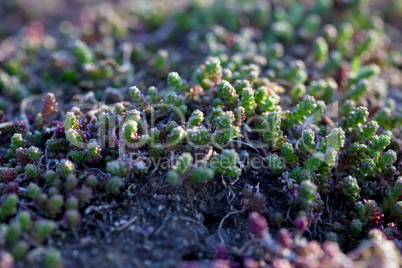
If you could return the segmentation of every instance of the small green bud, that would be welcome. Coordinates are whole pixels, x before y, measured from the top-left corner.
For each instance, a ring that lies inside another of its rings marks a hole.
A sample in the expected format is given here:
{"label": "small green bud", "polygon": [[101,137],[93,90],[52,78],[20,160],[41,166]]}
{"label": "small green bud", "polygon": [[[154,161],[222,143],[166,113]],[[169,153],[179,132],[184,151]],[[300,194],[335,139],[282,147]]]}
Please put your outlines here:
{"label": "small green bud", "polygon": [[312,38],[316,33],[321,23],[321,17],[316,14],[309,14],[304,20],[300,28],[299,33],[299,34],[302,38],[307,39]]}
{"label": "small green bud", "polygon": [[306,96],[296,107],[295,111],[292,113],[288,113],[287,115],[287,119],[290,126],[303,124],[302,123],[306,120],[307,117],[311,115],[313,111],[316,106],[316,100],[311,96]]}
{"label": "small green bud", "polygon": [[383,169],[394,164],[397,160],[397,156],[396,152],[392,150],[389,150],[382,154],[382,155],[379,160],[379,163]]}
{"label": "small green bud", "polygon": [[149,151],[151,157],[156,158],[157,158],[163,154],[164,150],[164,148],[162,144],[160,143],[156,143],[152,146],[150,146]]}
{"label": "small green bud", "polygon": [[79,127],[79,122],[76,116],[73,112],[70,111],[66,113],[64,120],[64,128],[66,131],[72,129],[78,129]]}
{"label": "small green bud", "polygon": [[291,174],[291,177],[296,180],[297,183],[299,183],[304,180],[312,180],[312,176],[311,172],[306,169],[302,167],[298,166],[299,167],[294,168]]}
{"label": "small green bud", "polygon": [[330,133],[325,139],[326,146],[329,147],[327,146],[334,148],[335,150],[339,150],[340,149],[344,146],[345,138],[345,132],[341,129],[343,128],[333,128]]}
{"label": "small green bud", "polygon": [[346,100],[342,107],[342,111],[343,115],[347,117],[348,116],[350,115],[355,108],[356,105],[354,101],[352,100]]}
{"label": "small green bud", "polygon": [[167,79],[168,85],[173,87],[178,88],[180,87],[182,81],[180,75],[176,72],[170,72]]}
{"label": "small green bud", "polygon": [[348,122],[350,127],[357,127],[366,122],[366,120],[369,114],[367,108],[363,106],[359,106],[350,113],[348,118]]}
{"label": "small green bud", "polygon": [[375,30],[371,29],[365,32],[366,35],[364,41],[359,44],[356,47],[355,53],[357,56],[362,54],[362,53],[366,51],[370,51],[374,46],[375,45],[375,41],[379,39],[378,33]]}
{"label": "small green bud", "polygon": [[27,164],[24,169],[28,177],[36,179],[40,177],[40,173],[38,169],[35,165],[31,164]]}
{"label": "small green bud", "polygon": [[70,209],[66,211],[63,217],[64,223],[69,227],[75,227],[80,225],[81,223],[81,216],[78,210],[74,209]]}
{"label": "small green bud", "polygon": [[[66,141],[63,139],[57,139],[51,138],[46,141],[46,147],[49,151],[53,152],[57,152],[61,150],[66,144]],[[75,142],[76,141],[72,138],[76,136],[71,136],[71,141]]]}
{"label": "small green bud", "polygon": [[149,131],[149,135],[151,139],[151,146],[152,146],[157,143],[159,143],[160,131],[156,128],[151,128]]}
{"label": "small green bud", "polygon": [[36,125],[41,127],[42,126],[44,125],[44,120],[42,114],[43,113],[37,113],[36,118],[35,116],[35,121]]}
{"label": "small green bud", "polygon": [[328,61],[327,62],[325,68],[326,73],[329,74],[334,73],[341,65],[343,58],[343,57],[342,53],[336,50],[330,52]]}
{"label": "small green bud", "polygon": [[48,194],[50,197],[54,195],[60,194],[61,187],[59,187],[53,186],[48,189]]}
{"label": "small green bud", "polygon": [[306,86],[303,84],[296,84],[291,90],[290,95],[293,101],[297,101],[301,99],[306,92]]}
{"label": "small green bud", "polygon": [[32,182],[28,185],[27,190],[28,188],[28,194],[29,198],[33,199],[40,195],[41,194],[41,190],[39,186],[36,184]]}
{"label": "small green bud", "polygon": [[[153,66],[157,71],[161,71],[165,69],[166,68],[168,63],[169,53],[167,50],[163,49],[158,49],[153,60]],[[143,55],[147,54],[143,52],[138,52],[138,54]],[[141,49],[144,50],[144,48]],[[139,42],[138,44],[140,44]]]}
{"label": "small green bud", "polygon": [[360,201],[356,202],[355,201],[354,206],[356,211],[359,217],[359,218],[362,222],[366,222],[365,209],[365,205]]}
{"label": "small green bud", "polygon": [[294,29],[292,25],[287,21],[277,21],[272,23],[272,29],[275,35],[276,36],[281,39],[285,41],[289,41],[293,39],[295,34],[294,33]]}
{"label": "small green bud", "polygon": [[171,86],[175,88],[176,92],[180,92],[187,91],[188,89],[187,83],[183,80],[177,72],[170,72],[168,75],[167,81],[169,86]]}
{"label": "small green bud", "polygon": [[57,173],[52,170],[47,170],[45,174],[45,178],[48,183],[53,184],[53,183],[56,179],[57,177]]}
{"label": "small green bud", "polygon": [[183,153],[178,157],[177,162],[175,168],[176,172],[180,175],[182,175],[186,173],[192,164],[193,160],[193,158],[190,153]]}
{"label": "small green bud", "polygon": [[225,80],[231,80],[232,78],[232,72],[231,70],[227,68],[223,68],[222,71],[222,79]]}
{"label": "small green bud", "polygon": [[64,204],[64,200],[63,196],[56,194],[49,199],[46,205],[46,211],[51,218],[54,218],[62,212],[62,208]]}
{"label": "small green bud", "polygon": [[189,180],[189,182],[193,183],[197,183],[204,182],[211,180],[214,176],[215,172],[213,169],[209,168],[208,168],[204,165],[202,165],[197,168],[196,169],[190,177]]}
{"label": "small green bud", "polygon": [[215,171],[217,174],[230,176],[235,178],[240,176],[241,172],[241,169],[236,166],[237,164],[238,154],[233,149],[229,150],[230,149],[224,149],[218,157],[212,159],[211,162],[211,167],[216,170]]}
{"label": "small green bud", "polygon": [[243,90],[243,89],[247,88],[251,88],[251,84],[250,81],[249,81],[245,79],[240,79],[242,80],[236,80],[233,86],[235,88],[236,92],[236,93],[240,94]]}
{"label": "small green bud", "polygon": [[216,57],[211,57],[206,61],[205,66],[205,73],[206,77],[211,78],[217,78],[222,75],[222,69],[220,60]]}
{"label": "small green bud", "polygon": [[[283,67],[285,71],[286,75],[285,78],[290,82],[296,85],[297,84],[302,84],[307,81],[308,76],[306,67],[305,63],[301,60],[294,60],[289,63],[288,67]],[[282,73],[283,71],[280,63],[277,72]]]}
{"label": "small green bud", "polygon": [[175,185],[177,185],[180,181],[180,175],[174,170],[170,170],[169,172],[168,170],[167,176],[167,180],[170,184]]}
{"label": "small green bud", "polygon": [[134,87],[130,87],[129,92],[130,96],[131,96],[134,103],[138,106],[144,109],[145,108],[149,107],[149,103],[146,100],[144,96],[141,92],[137,87],[133,86]]}
{"label": "small green bud", "polygon": [[269,166],[272,171],[275,175],[281,175],[283,171],[284,167],[281,159],[275,154],[271,154],[267,159]]}
{"label": "small green bud", "polygon": [[358,219],[353,219],[350,224],[350,229],[351,233],[355,236],[357,236],[362,232],[364,224],[363,226],[363,223]]}
{"label": "small green bud", "polygon": [[62,266],[62,259],[61,255],[59,251],[53,248],[52,248],[45,250],[44,260],[44,264],[45,268],[57,268]]}
{"label": "small green bud", "polygon": [[233,123],[234,126],[240,126],[243,121],[245,120],[246,116],[245,112],[246,112],[245,108],[241,106],[240,106],[236,109],[235,110],[234,115],[234,119],[235,119]]}
{"label": "small green bud", "polygon": [[360,189],[357,182],[356,178],[350,177],[352,176],[347,176],[343,181],[343,193],[352,201],[357,201],[359,198]]}
{"label": "small green bud", "polygon": [[77,198],[78,198],[79,202],[79,204],[81,207],[89,203],[93,197],[93,189],[88,187],[84,185],[82,185],[80,189],[77,189],[74,193]]}
{"label": "small green bud", "polygon": [[236,91],[234,88],[228,81],[222,80],[218,87],[217,94],[216,96],[221,99],[222,99],[223,102],[228,105],[234,105],[238,100],[238,94],[237,96]]}
{"label": "small green bud", "polygon": [[300,200],[301,204],[304,209],[310,209],[315,205],[316,199],[315,194],[316,196],[317,187],[314,183],[309,180],[303,180],[300,184],[299,188],[300,196]]}
{"label": "small green bud", "polygon": [[64,188],[66,192],[71,192],[75,189],[78,184],[76,176],[73,174],[69,174],[66,179],[64,184]]}
{"label": "small green bud", "polygon": [[31,146],[28,149],[28,154],[29,158],[31,161],[35,161],[39,160],[42,154],[37,147]]}
{"label": "small green bud", "polygon": [[219,116],[219,117],[216,118],[216,125],[218,129],[224,129],[228,128],[233,124],[235,120],[234,115],[234,113],[230,111],[226,112],[221,112]]}
{"label": "small green bud", "polygon": [[[113,176],[109,178],[105,181],[104,188],[107,193],[118,194],[120,193],[120,188],[122,187],[123,183],[122,179],[121,178],[116,176]],[[116,161],[118,161],[117,159]]]}
{"label": "small green bud", "polygon": [[121,116],[120,120],[124,122],[124,123],[128,122],[133,121],[137,122],[141,120],[141,115],[139,111],[135,109],[132,110],[124,112],[121,112]]}
{"label": "small green bud", "polygon": [[376,166],[373,160],[369,158],[363,161],[358,171],[358,174],[359,178],[364,178],[368,176],[369,174],[373,174],[373,172]]}
{"label": "small green bud", "polygon": [[10,148],[12,149],[16,149],[22,145],[23,139],[22,135],[19,133],[15,133],[11,138],[11,143]]}
{"label": "small green bud", "polygon": [[376,132],[379,128],[379,124],[376,121],[372,120],[364,125],[361,130],[358,134],[360,140],[365,141],[369,139],[374,136]]}
{"label": "small green bud", "polygon": [[134,170],[134,172],[136,175],[140,175],[142,176],[148,174],[148,168],[145,163],[145,162],[141,160],[142,161],[138,161],[134,163],[133,164],[132,166]]}
{"label": "small green bud", "polygon": [[77,197],[73,196],[72,196],[68,198],[65,203],[65,210],[74,210],[79,208],[79,201]]}
{"label": "small green bud", "polygon": [[320,99],[326,102],[328,102],[335,93],[338,87],[337,83],[332,79],[328,78],[327,79],[323,79],[315,80],[311,82],[307,89],[307,94],[313,96],[317,99]]}
{"label": "small green bud", "polygon": [[280,100],[280,99],[279,95],[275,94],[268,96],[265,100],[260,106],[259,104],[258,110],[264,112],[279,110],[279,108],[277,105],[279,104]]}
{"label": "small green bud", "polygon": [[391,211],[392,216],[398,220],[400,221],[402,218],[402,201],[398,201],[398,203],[397,201]]}
{"label": "small green bud", "polygon": [[385,135],[380,135],[382,136],[373,136],[371,141],[368,146],[368,151],[370,156],[374,158],[377,157],[379,157],[381,152],[391,143],[391,139],[389,136]]}
{"label": "small green bud", "polygon": [[171,147],[176,148],[180,145],[183,139],[184,139],[186,135],[186,131],[180,126],[173,128],[169,135],[168,135],[167,139],[169,143],[165,145],[166,147],[171,148]]}
{"label": "small green bud", "polygon": [[258,87],[255,93],[255,100],[258,106],[262,106],[265,102],[269,95],[268,88],[265,86],[262,86]]}
{"label": "small green bud", "polygon": [[323,164],[325,156],[323,153],[319,152],[314,152],[311,157],[305,161],[305,165],[306,169],[312,172],[317,171]]}
{"label": "small green bud", "polygon": [[30,247],[28,243],[24,241],[18,241],[18,242],[14,244],[11,250],[11,253],[15,259],[19,259],[19,260],[24,258],[24,257],[28,251]]}
{"label": "small green bud", "polygon": [[392,129],[392,111],[391,109],[387,107],[384,107],[381,109],[374,115],[373,120],[377,121],[382,128],[387,129]]}
{"label": "small green bud", "polygon": [[98,180],[96,176],[91,174],[91,175],[88,176],[85,181],[84,184],[88,187],[95,189],[98,185]]}
{"label": "small green bud", "polygon": [[316,147],[315,142],[315,133],[310,129],[304,129],[300,140],[300,144],[299,148],[301,152],[310,155],[314,151]]}
{"label": "small green bud", "polygon": [[326,166],[327,167],[331,169],[335,166],[336,159],[337,155],[337,151],[336,149],[332,147],[328,147],[326,151],[325,152],[324,158],[324,162]]}
{"label": "small green bud", "polygon": [[328,52],[329,50],[328,45],[324,38],[322,37],[318,37],[315,41],[312,52],[313,59],[316,61],[321,61],[321,62],[326,60],[328,56]]}
{"label": "small green bud", "polygon": [[287,142],[282,144],[281,149],[282,154],[286,162],[293,166],[294,165],[296,164],[298,160],[296,154],[294,153],[293,146],[289,143]]}
{"label": "small green bud", "polygon": [[177,111],[175,110],[176,113],[181,112],[177,115],[180,116],[180,117],[185,115],[188,109],[185,103],[184,97],[180,95],[180,96],[177,95],[173,92],[171,92],[167,95],[166,96],[164,100],[163,99],[165,105],[170,106],[179,109],[179,111]]}
{"label": "small green bud", "polygon": [[35,231],[34,236],[39,242],[43,241],[55,230],[57,225],[56,225],[54,221],[48,220],[38,220],[34,222],[35,227]]}
{"label": "small green bud", "polygon": [[128,169],[125,162],[124,162],[120,160],[113,160],[115,161],[111,161],[106,164],[106,171],[115,176],[124,177],[128,174]]}
{"label": "small green bud", "polygon": [[366,65],[361,68],[359,73],[357,77],[355,78],[358,80],[370,79],[372,77],[377,76],[380,74],[381,70],[379,66],[375,64],[369,64],[371,65]]}
{"label": "small green bud", "polygon": [[76,40],[74,45],[72,49],[72,51],[74,55],[77,59],[79,65],[83,65],[85,63],[90,63],[94,61],[94,57],[93,53],[90,48],[87,44],[80,40]]}
{"label": "small green bud", "polygon": [[12,215],[16,214],[17,210],[18,199],[17,195],[13,194],[9,194],[6,198],[1,206],[2,213],[0,215],[1,218],[4,214],[5,217],[13,216]]}
{"label": "small green bud", "polygon": [[338,45],[342,46],[345,42],[350,41],[354,32],[354,28],[351,22],[344,22],[340,24],[338,30],[339,33],[337,43],[338,41]]}
{"label": "small green bud", "polygon": [[268,142],[269,146],[274,147],[279,146],[281,142],[282,134],[282,132],[280,128],[281,124],[281,116],[279,112],[277,111],[276,111],[268,113],[268,112],[262,114],[259,119],[261,128],[265,131],[262,132],[262,136],[264,140],[264,141]]}
{"label": "small green bud", "polygon": [[253,115],[257,105],[254,99],[254,91],[252,88],[248,87],[247,87],[243,89],[241,93],[241,100],[240,102],[242,107],[244,107],[246,116],[250,116]]}
{"label": "small green bud", "polygon": [[359,80],[356,84],[352,85],[350,89],[349,90],[349,97],[350,99],[355,101],[362,97],[368,92],[369,88],[369,81],[366,79],[361,79],[363,80]]}
{"label": "small green bud", "polygon": [[199,110],[195,110],[191,115],[188,121],[188,127],[190,128],[194,126],[199,126],[200,124],[204,119],[204,113]]}
{"label": "small green bud", "polygon": [[58,168],[58,170],[63,177],[67,177],[70,174],[75,172],[75,166],[70,160],[64,159],[62,160],[61,160],[57,168]]}
{"label": "small green bud", "polygon": [[6,236],[6,240],[7,244],[11,245],[13,244],[20,238],[21,234],[21,227],[18,221],[13,221],[9,223]]}
{"label": "small green bud", "polygon": [[41,144],[41,143],[43,139],[43,133],[41,131],[35,130],[32,136],[33,143],[37,145],[37,144]]}
{"label": "small green bud", "polygon": [[30,231],[32,227],[32,223],[31,216],[28,211],[20,211],[17,216],[17,218],[21,227],[21,229],[28,232]]}
{"label": "small green bud", "polygon": [[48,198],[47,194],[43,193],[42,193],[37,197],[36,197],[34,201],[36,206],[40,207],[44,207],[46,204],[48,200]]}
{"label": "small green bud", "polygon": [[401,196],[402,198],[402,177],[400,176],[395,183],[387,198],[386,197],[382,206],[385,211],[391,208],[391,212],[393,211],[395,203],[398,201]]}
{"label": "small green bud", "polygon": [[83,151],[77,150],[71,150],[68,155],[75,161],[73,162],[79,163],[83,163],[85,160],[85,155]]}
{"label": "small green bud", "polygon": [[349,148],[349,154],[352,156],[357,156],[358,154],[360,144],[357,142],[355,142],[351,144]]}
{"label": "small green bud", "polygon": [[138,123],[132,119],[124,124],[124,128],[123,132],[124,134],[124,138],[129,142],[134,142],[138,141],[138,133],[137,135],[138,127]]}
{"label": "small green bud", "polygon": [[93,141],[88,144],[86,149],[84,150],[85,156],[88,162],[90,163],[94,163],[99,162],[100,159],[102,159],[101,153],[102,149],[100,147],[97,142],[96,142]]}

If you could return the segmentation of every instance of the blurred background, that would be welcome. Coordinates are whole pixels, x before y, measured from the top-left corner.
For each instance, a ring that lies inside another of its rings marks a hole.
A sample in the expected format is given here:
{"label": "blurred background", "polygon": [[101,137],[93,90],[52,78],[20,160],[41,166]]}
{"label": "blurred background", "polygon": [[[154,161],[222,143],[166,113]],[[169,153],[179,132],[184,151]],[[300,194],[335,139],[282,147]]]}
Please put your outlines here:
{"label": "blurred background", "polygon": [[[125,24],[128,30],[137,29],[141,22],[149,29],[155,29],[161,26],[167,17],[173,13],[189,12],[189,9],[198,9],[198,14],[194,16],[193,21],[187,22],[189,29],[196,20],[202,19],[206,24],[215,22],[213,14],[205,14],[201,10],[209,10],[212,6],[218,16],[224,17],[228,14],[218,14],[232,9],[234,17],[232,19],[236,22],[220,21],[225,26],[238,24],[246,27],[249,22],[241,13],[245,15],[252,13],[253,11],[264,12],[268,6],[282,5],[286,7],[295,2],[299,2],[306,6],[312,6],[316,0],[304,0],[300,1],[288,0],[281,1],[275,0],[270,1],[264,0],[195,0],[80,0],[1,0],[0,5],[0,36],[4,37],[15,33],[23,25],[30,21],[40,21],[47,31],[60,27],[68,27],[69,22],[82,28],[83,32],[92,30],[90,24],[99,16],[111,19],[117,24]],[[386,21],[401,26],[402,0],[375,0],[370,2],[370,9],[379,10],[383,13]],[[358,0],[336,0],[334,5],[345,6]],[[175,17],[179,19],[180,15]]]}
{"label": "blurred background", "polygon": [[[168,70],[179,70],[184,77],[189,78],[194,65],[203,63],[206,56],[229,55],[235,52],[244,52],[265,55],[275,42],[280,41],[284,46],[285,52],[297,58],[304,58],[310,51],[315,34],[327,35],[334,31],[341,31],[343,22],[348,21],[356,30],[345,44],[346,58],[353,58],[353,43],[362,43],[366,37],[366,31],[372,29],[381,37],[385,31],[387,38],[374,38],[372,43],[383,43],[375,45],[373,59],[365,59],[379,64],[377,57],[388,57],[394,62],[401,62],[402,26],[402,1],[398,0],[286,0],[282,1],[276,0],[130,0],[0,0],[0,65],[7,73],[0,77],[16,76],[9,80],[5,97],[20,101],[28,94],[39,94],[60,88],[66,92],[79,92],[83,89],[99,91],[99,95],[109,86],[118,88],[133,81],[125,76],[124,80],[116,78],[118,73],[107,70],[103,80],[98,78],[102,76],[102,70],[92,64],[84,66],[84,73],[89,73],[89,82],[84,81],[85,75],[74,73],[78,68],[71,51],[77,40],[81,40],[93,50],[97,59],[112,58],[121,65],[126,57],[123,47],[130,47],[132,52],[129,56],[135,69],[136,81],[139,85],[153,84],[157,86],[164,81]],[[306,20],[303,13],[310,9],[318,15],[310,16],[311,21]],[[391,52],[386,55],[379,47]],[[97,82],[92,81],[93,76],[97,76]],[[79,89],[70,85],[80,85]],[[29,77],[27,67],[31,68]]]}

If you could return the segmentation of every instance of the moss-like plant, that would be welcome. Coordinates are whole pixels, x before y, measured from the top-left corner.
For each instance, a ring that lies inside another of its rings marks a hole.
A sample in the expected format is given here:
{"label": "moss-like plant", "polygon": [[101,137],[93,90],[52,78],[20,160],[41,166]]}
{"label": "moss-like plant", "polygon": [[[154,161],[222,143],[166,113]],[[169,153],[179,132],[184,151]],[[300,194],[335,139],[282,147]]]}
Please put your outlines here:
{"label": "moss-like plant", "polygon": [[[18,23],[12,27],[0,27],[0,37],[3,41],[0,71],[0,260],[27,266],[62,267],[61,254],[51,246],[68,242],[82,222],[86,229],[93,211],[112,219],[120,212],[108,209],[108,203],[124,205],[127,198],[140,202],[152,198],[151,211],[154,203],[172,203],[182,212],[180,200],[188,200],[208,215],[223,219],[217,229],[220,243],[209,266],[216,267],[243,266],[303,266],[307,263],[337,267],[353,266],[353,255],[340,252],[371,239],[385,237],[401,249],[400,223],[402,216],[399,139],[402,116],[393,77],[401,66],[394,36],[387,29],[395,26],[396,5],[383,3],[377,11],[388,19],[384,29],[384,19],[374,14],[366,1],[336,1],[320,0],[308,5],[301,1],[233,1],[193,1],[184,9],[164,3],[139,5],[132,11],[123,0],[107,6],[92,5],[86,10],[79,4],[73,6],[80,18],[79,24],[66,15],[62,24],[52,5],[35,10],[35,17],[43,18],[40,23],[24,26],[24,22],[32,20],[25,6],[0,2],[0,11]],[[249,217],[250,238],[245,234],[235,241],[247,256],[240,260],[222,246],[229,237],[223,223],[230,215],[236,224]],[[219,210],[210,211],[210,193],[218,209],[223,201],[229,204],[226,218]],[[120,221],[110,229],[117,232],[126,228],[131,221],[119,226]],[[279,228],[274,239],[269,232],[268,224]],[[190,217],[171,215],[171,219],[189,222]],[[302,236],[309,228],[312,241],[306,243]],[[247,183],[240,195],[237,186]],[[317,238],[330,240],[318,245]],[[139,217],[136,224],[144,224]],[[366,265],[362,259],[357,265]]]}

